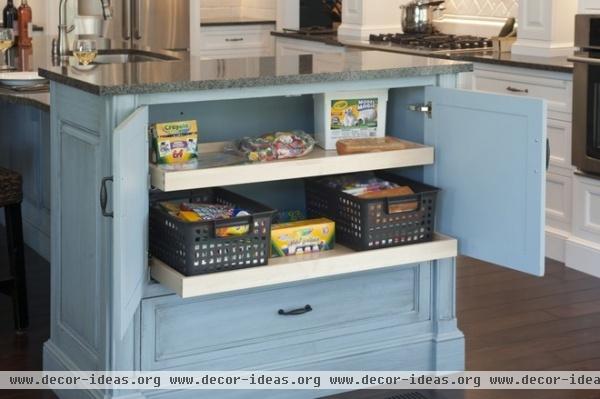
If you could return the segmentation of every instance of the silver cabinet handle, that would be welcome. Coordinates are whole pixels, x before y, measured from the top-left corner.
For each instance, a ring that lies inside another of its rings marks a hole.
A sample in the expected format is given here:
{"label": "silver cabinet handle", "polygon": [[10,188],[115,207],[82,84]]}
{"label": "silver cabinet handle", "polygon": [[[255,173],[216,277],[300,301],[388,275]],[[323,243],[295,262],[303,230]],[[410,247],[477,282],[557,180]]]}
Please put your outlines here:
{"label": "silver cabinet handle", "polygon": [[123,1],[122,30],[123,28],[122,38],[125,40],[131,40],[131,1]]}
{"label": "silver cabinet handle", "polygon": [[529,93],[529,90],[527,89],[521,89],[510,86],[509,86],[505,89],[508,91],[516,93]]}
{"label": "silver cabinet handle", "polygon": [[568,61],[572,62],[577,63],[589,64],[596,65],[600,64],[600,59],[594,58],[574,56],[573,56],[568,58]]}
{"label": "silver cabinet handle", "polygon": [[141,9],[140,0],[133,0],[133,21],[134,35],[134,39],[138,40],[142,39],[140,25],[140,17]]}
{"label": "silver cabinet handle", "polygon": [[228,42],[237,42],[244,41],[244,38],[226,38],[225,41]]}

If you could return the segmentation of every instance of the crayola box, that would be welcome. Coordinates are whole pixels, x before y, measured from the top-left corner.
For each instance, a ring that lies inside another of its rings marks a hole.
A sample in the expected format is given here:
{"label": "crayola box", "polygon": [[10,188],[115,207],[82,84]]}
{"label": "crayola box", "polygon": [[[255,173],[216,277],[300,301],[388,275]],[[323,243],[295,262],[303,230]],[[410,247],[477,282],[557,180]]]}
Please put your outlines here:
{"label": "crayola box", "polygon": [[163,123],[159,123],[153,126],[151,130],[152,131],[154,152],[154,162],[161,164],[174,164],[183,163],[197,159],[198,130],[196,121],[192,120],[190,121],[182,121]]}
{"label": "crayola box", "polygon": [[332,220],[321,218],[273,225],[271,231],[271,257],[278,257],[291,256],[309,253],[326,251],[334,248],[335,238],[335,224]]}

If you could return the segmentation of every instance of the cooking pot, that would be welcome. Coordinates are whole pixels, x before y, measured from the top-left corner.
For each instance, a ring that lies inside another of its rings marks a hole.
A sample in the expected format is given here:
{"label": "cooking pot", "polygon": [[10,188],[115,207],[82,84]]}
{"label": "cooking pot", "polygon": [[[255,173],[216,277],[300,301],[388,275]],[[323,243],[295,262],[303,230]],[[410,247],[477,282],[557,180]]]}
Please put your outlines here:
{"label": "cooking pot", "polygon": [[433,21],[433,15],[435,11],[442,10],[443,6],[439,6],[446,1],[436,1],[416,0],[400,7],[402,10],[402,25],[404,33],[423,33],[427,34],[434,32]]}

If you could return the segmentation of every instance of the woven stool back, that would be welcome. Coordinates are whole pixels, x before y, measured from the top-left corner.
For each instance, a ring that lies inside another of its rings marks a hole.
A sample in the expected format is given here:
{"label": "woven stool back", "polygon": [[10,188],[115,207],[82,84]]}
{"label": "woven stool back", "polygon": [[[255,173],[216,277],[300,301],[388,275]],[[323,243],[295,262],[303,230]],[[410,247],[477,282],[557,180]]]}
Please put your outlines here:
{"label": "woven stool back", "polygon": [[19,173],[6,169],[0,167],[0,207],[4,207],[10,205],[17,204],[22,201],[22,178]]}

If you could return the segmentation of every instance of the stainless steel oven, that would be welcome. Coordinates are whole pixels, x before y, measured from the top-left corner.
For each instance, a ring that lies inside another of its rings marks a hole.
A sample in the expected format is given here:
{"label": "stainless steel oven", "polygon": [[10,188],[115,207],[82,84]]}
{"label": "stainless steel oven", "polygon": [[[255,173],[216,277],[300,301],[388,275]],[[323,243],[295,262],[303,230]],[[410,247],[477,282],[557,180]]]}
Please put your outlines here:
{"label": "stainless steel oven", "polygon": [[573,164],[583,172],[600,175],[600,15],[577,15],[576,22],[575,44],[579,49],[570,60],[574,62],[573,101]]}

